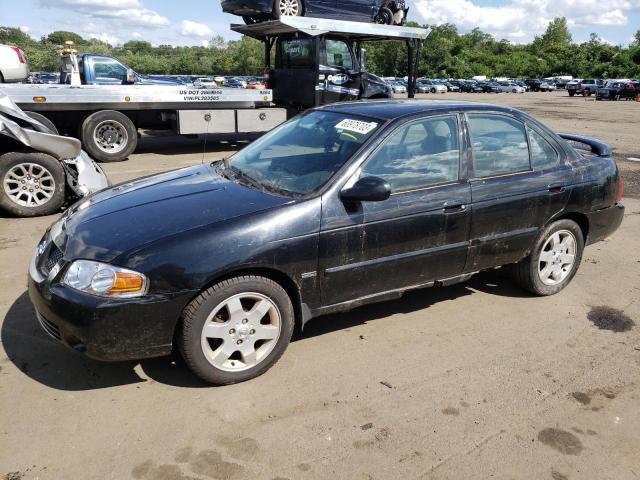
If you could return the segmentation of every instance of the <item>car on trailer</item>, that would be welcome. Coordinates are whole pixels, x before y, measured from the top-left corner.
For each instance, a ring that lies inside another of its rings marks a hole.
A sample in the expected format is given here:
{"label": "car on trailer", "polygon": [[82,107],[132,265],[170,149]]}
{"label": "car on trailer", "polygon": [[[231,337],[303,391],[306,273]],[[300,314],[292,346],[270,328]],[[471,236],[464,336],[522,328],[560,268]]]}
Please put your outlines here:
{"label": "car on trailer", "polygon": [[558,293],[572,281],[578,270],[585,247],[611,235],[623,221],[622,182],[609,145],[577,135],[558,135],[525,113],[511,108],[467,102],[381,100],[331,104],[304,112],[224,160],[139,179],[99,193],[73,207],[44,234],[30,262],[28,290],[42,328],[56,340],[78,352],[100,360],[125,360],[168,355],[177,347],[194,374],[212,384],[232,384],[260,376],[281,358],[295,329],[315,317],[337,321],[326,314],[349,310],[367,303],[399,298],[409,290],[463,282],[479,271],[504,267],[527,292],[542,296]]}
{"label": "car on trailer", "polygon": [[287,16],[304,16],[343,20],[367,22],[392,25],[404,25],[409,8],[405,6],[404,0],[346,0],[339,2],[328,2],[321,0],[222,0],[221,5],[224,12],[234,14],[242,17],[247,25],[270,20],[277,20]]}

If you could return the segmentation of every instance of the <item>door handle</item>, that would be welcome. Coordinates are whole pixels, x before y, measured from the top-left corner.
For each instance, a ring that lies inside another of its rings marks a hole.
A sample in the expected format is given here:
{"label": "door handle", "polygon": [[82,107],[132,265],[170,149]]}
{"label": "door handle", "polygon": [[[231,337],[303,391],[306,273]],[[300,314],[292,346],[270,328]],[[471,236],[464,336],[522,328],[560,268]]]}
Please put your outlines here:
{"label": "door handle", "polygon": [[455,204],[449,204],[445,203],[443,209],[444,213],[447,214],[462,212],[466,210],[466,205],[461,203]]}
{"label": "door handle", "polygon": [[565,186],[563,185],[549,185],[548,188],[549,192],[552,193],[563,193],[565,190]]}

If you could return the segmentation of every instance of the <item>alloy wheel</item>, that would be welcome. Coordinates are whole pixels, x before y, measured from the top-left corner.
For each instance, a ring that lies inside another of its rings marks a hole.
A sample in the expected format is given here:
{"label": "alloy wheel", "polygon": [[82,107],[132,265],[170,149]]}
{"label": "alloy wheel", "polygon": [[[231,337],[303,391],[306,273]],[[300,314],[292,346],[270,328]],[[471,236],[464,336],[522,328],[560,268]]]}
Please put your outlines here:
{"label": "alloy wheel", "polygon": [[577,249],[577,242],[573,233],[568,230],[560,230],[553,233],[544,244],[539,257],[538,266],[538,274],[542,282],[546,285],[557,285],[570,275],[574,267]]}
{"label": "alloy wheel", "polygon": [[299,0],[278,0],[278,11],[281,16],[296,16],[300,15],[300,5]]}
{"label": "alloy wheel", "polygon": [[102,150],[107,153],[114,154],[119,152],[126,148],[128,141],[128,134],[124,125],[114,120],[104,120],[98,124],[94,130],[94,143]]}
{"label": "alloy wheel", "polygon": [[13,202],[21,206],[31,208],[40,206],[45,204],[51,199],[55,192],[56,187],[54,177],[50,171],[41,165],[34,163],[22,163],[14,166],[6,173],[3,182],[3,187],[6,194]]}
{"label": "alloy wheel", "polygon": [[281,332],[282,324],[281,315],[275,303],[265,295],[253,292],[247,292],[234,295],[219,303],[208,316],[203,328],[201,336],[201,345],[206,358],[213,366],[221,370],[231,372],[240,372],[256,366],[269,356],[276,345]]}

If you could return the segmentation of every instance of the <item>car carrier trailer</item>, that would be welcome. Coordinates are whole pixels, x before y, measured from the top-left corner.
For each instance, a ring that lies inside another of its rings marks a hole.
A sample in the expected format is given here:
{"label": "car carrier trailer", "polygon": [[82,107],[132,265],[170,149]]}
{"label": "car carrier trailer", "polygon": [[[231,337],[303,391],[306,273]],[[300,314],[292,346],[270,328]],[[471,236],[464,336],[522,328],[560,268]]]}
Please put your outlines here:
{"label": "car carrier trailer", "polygon": [[39,120],[53,126],[62,134],[79,138],[90,156],[100,161],[118,161],[126,159],[136,148],[139,129],[170,129],[179,134],[205,134],[210,133],[241,134],[265,132],[306,108],[333,102],[373,98],[391,98],[393,94],[386,82],[365,70],[363,42],[386,40],[398,40],[406,43],[408,55],[409,97],[413,97],[419,52],[430,29],[364,23],[303,17],[283,17],[277,20],[250,25],[231,25],[232,30],[264,42],[266,72],[269,87],[263,90],[198,88],[193,86],[133,85],[125,80],[122,85],[82,85],[75,49],[69,44],[61,52],[61,72],[69,84],[29,85],[3,85],[0,89],[24,110]]}

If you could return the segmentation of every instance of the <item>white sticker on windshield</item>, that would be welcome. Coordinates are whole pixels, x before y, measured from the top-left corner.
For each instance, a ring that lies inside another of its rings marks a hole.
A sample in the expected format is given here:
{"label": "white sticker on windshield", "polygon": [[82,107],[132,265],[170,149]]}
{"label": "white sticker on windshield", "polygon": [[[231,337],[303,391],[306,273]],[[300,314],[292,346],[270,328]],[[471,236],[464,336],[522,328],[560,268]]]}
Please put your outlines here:
{"label": "white sticker on windshield", "polygon": [[335,125],[335,129],[351,131],[362,134],[366,134],[370,132],[377,127],[378,124],[375,122],[366,122],[357,120],[349,119],[345,119]]}

